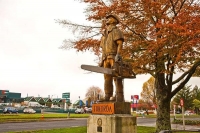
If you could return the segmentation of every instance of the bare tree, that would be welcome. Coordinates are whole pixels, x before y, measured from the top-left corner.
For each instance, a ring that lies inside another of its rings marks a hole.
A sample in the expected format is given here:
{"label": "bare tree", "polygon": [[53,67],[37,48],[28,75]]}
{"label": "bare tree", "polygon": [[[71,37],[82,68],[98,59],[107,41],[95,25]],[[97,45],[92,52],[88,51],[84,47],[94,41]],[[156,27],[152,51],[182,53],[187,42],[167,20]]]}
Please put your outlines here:
{"label": "bare tree", "polygon": [[102,90],[103,89],[99,89],[101,88],[94,86],[90,86],[92,87],[89,87],[85,95],[85,97],[91,100],[92,101],[97,101],[99,97],[100,98],[103,97],[104,94]]}

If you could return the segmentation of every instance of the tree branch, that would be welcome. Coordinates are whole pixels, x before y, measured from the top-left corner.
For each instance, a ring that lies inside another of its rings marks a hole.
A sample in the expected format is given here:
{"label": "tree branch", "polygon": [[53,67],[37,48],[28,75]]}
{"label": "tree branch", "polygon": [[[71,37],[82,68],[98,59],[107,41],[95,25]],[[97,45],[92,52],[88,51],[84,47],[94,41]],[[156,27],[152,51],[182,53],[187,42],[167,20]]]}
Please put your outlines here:
{"label": "tree branch", "polygon": [[178,85],[180,86],[178,86],[173,90],[171,94],[171,98],[179,91],[184,87],[184,86],[190,79],[195,72],[197,67],[200,66],[200,60],[197,60],[199,61],[195,61],[197,62],[186,72],[179,78],[176,80],[176,82],[182,80],[186,75],[186,78]]}

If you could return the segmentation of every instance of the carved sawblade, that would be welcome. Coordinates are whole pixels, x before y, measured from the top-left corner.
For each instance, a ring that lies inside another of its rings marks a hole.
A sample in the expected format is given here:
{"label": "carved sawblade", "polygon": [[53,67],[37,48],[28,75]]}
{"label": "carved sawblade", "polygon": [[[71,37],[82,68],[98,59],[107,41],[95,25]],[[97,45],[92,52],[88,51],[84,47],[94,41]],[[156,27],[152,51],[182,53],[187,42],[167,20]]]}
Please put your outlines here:
{"label": "carved sawblade", "polygon": [[94,72],[106,74],[110,75],[117,78],[136,78],[136,76],[134,72],[128,67],[126,66],[127,67],[120,66],[116,64],[113,69],[109,68],[105,68],[97,66],[87,65],[81,65],[81,67],[82,69]]}
{"label": "carved sawblade", "polygon": [[113,76],[117,76],[113,73],[115,73],[113,69],[105,68],[96,66],[88,65],[81,65],[81,67],[82,69],[90,71],[99,73],[108,74]]}

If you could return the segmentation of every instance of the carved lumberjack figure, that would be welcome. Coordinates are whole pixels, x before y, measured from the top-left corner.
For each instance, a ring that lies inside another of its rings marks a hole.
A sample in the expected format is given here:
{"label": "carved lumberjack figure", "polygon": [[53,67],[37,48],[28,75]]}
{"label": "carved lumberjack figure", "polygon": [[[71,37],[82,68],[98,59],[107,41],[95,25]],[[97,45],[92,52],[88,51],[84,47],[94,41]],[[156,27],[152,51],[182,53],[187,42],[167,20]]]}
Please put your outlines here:
{"label": "carved lumberjack figure", "polygon": [[[120,60],[121,58],[120,54],[121,54],[122,47],[124,39],[122,32],[115,26],[119,23],[119,19],[117,16],[112,14],[113,15],[108,15],[106,18],[106,29],[101,39],[101,43],[100,45],[102,49],[102,62],[100,66],[106,68],[113,68],[115,62]],[[122,102],[124,101],[123,88],[123,82],[122,78],[116,78],[111,75],[105,74],[104,75],[104,84],[105,98],[103,99],[104,101],[115,100],[116,97],[116,99],[117,102]],[[114,79],[116,90],[116,96],[112,98],[113,94],[113,79]]]}

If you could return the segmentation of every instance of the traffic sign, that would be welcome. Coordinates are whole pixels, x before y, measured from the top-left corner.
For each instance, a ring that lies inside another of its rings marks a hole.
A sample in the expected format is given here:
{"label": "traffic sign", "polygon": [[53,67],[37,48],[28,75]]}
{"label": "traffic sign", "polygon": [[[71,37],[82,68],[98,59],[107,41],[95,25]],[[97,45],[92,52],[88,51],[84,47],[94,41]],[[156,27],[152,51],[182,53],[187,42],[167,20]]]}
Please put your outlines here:
{"label": "traffic sign", "polygon": [[183,106],[184,106],[184,102],[182,98],[180,100],[180,105]]}
{"label": "traffic sign", "polygon": [[134,99],[137,100],[139,100],[139,95],[134,95]]}
{"label": "traffic sign", "polygon": [[68,92],[66,93],[62,93],[62,98],[67,98],[65,99],[70,98],[70,93]]}

